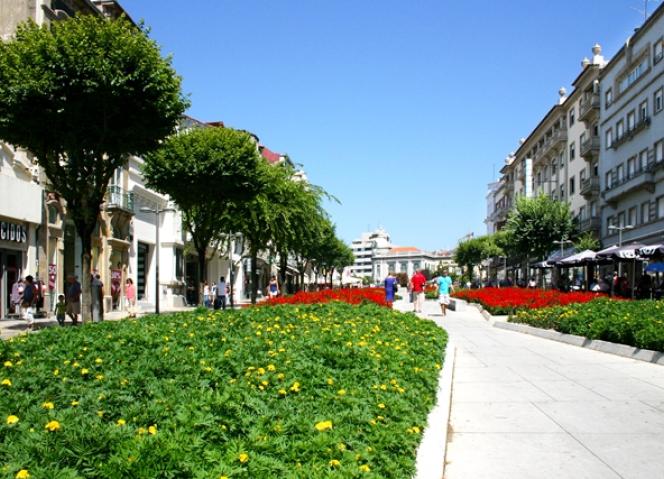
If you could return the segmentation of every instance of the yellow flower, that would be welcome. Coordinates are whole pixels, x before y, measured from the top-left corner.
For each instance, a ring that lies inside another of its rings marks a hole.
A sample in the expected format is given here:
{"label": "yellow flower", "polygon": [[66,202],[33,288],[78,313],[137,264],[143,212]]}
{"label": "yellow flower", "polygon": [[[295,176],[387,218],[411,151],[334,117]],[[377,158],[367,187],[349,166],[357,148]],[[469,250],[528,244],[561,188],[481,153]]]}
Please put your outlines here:
{"label": "yellow flower", "polygon": [[104,415],[104,411],[102,410],[98,410],[97,413],[98,417],[103,417]]}
{"label": "yellow flower", "polygon": [[137,431],[137,434],[142,435],[146,433],[148,431],[145,428],[141,427],[139,427]]}
{"label": "yellow flower", "polygon": [[333,459],[329,461],[329,465],[332,467],[339,467],[341,465],[340,461],[336,459]]}
{"label": "yellow flower", "polygon": [[328,378],[327,380],[327,384],[329,385],[333,385],[334,383],[334,379],[332,378]]}
{"label": "yellow flower", "polygon": [[221,479],[229,479],[229,477],[225,475],[222,475],[218,478]]}
{"label": "yellow flower", "polygon": [[3,386],[10,387],[12,384],[11,380],[6,378],[5,379],[4,378],[0,384]]}
{"label": "yellow flower", "polygon": [[47,410],[51,410],[54,409],[54,405],[53,402],[45,402],[42,404],[42,408]]}
{"label": "yellow flower", "polygon": [[18,471],[15,477],[15,479],[27,479],[31,477],[27,469],[22,469]]}
{"label": "yellow flower", "polygon": [[60,423],[54,419],[46,424],[45,429],[49,430],[50,432],[54,432],[60,429]]}
{"label": "yellow flower", "polygon": [[17,416],[13,415],[9,415],[6,420],[6,422],[8,425],[12,425],[17,423],[18,421],[19,423],[19,419]]}
{"label": "yellow flower", "polygon": [[59,374],[59,368],[58,370],[57,368],[53,370],[53,374],[54,376],[58,376]]}
{"label": "yellow flower", "polygon": [[123,419],[121,418],[117,420],[116,423],[119,426],[124,426],[126,423],[127,422]]}
{"label": "yellow flower", "polygon": [[96,364],[102,364],[103,362],[104,361],[100,358],[96,358],[95,361]]}
{"label": "yellow flower", "polygon": [[384,405],[386,404],[380,403],[378,404],[378,408],[383,409],[385,409],[386,406]]}
{"label": "yellow flower", "polygon": [[346,395],[346,391],[345,389],[341,389],[337,391],[337,394],[341,396],[342,396]]}
{"label": "yellow flower", "polygon": [[82,368],[80,372],[82,374],[80,375],[85,375],[89,374],[89,369],[85,368]]}
{"label": "yellow flower", "polygon": [[371,470],[369,466],[370,465],[364,464],[359,467],[359,470],[362,472],[370,472]]}
{"label": "yellow flower", "polygon": [[299,392],[300,390],[300,383],[296,381],[295,381],[291,387],[290,388],[291,391],[295,392]]}
{"label": "yellow flower", "polygon": [[248,462],[249,458],[248,454],[243,452],[239,454],[238,458],[241,463],[244,463]]}
{"label": "yellow flower", "polygon": [[283,388],[278,390],[278,394],[281,396],[285,396],[287,395],[287,391]]}
{"label": "yellow flower", "polygon": [[157,433],[157,429],[156,425],[152,425],[148,427],[148,433],[151,435],[156,435]]}
{"label": "yellow flower", "polygon": [[95,376],[96,380],[99,380],[100,381],[104,379],[104,375],[103,374],[99,374]]}
{"label": "yellow flower", "polygon": [[9,368],[13,367],[13,363],[9,360],[4,362],[4,366],[5,368]]}
{"label": "yellow flower", "polygon": [[71,404],[72,407],[75,407],[79,405],[79,401],[75,400],[72,400],[70,404]]}
{"label": "yellow flower", "polygon": [[322,421],[315,424],[315,428],[320,432],[323,432],[328,430],[332,428],[333,424],[332,425],[332,421],[328,420],[326,421]]}
{"label": "yellow flower", "polygon": [[272,364],[270,364],[267,366],[267,370],[272,372],[276,371],[276,367]]}

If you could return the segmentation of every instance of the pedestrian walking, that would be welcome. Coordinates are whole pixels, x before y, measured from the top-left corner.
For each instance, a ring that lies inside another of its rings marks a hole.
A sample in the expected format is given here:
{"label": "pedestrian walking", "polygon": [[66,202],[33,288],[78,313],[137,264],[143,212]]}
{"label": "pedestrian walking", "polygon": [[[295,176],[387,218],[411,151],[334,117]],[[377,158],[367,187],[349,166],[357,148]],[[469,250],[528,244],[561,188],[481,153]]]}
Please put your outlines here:
{"label": "pedestrian walking", "polygon": [[70,317],[74,326],[78,324],[78,316],[80,313],[81,284],[77,280],[76,276],[70,274],[67,279],[66,291],[65,292],[66,312]]}
{"label": "pedestrian walking", "polygon": [[11,294],[11,308],[13,313],[20,316],[21,310],[21,300],[24,289],[24,282],[22,278],[18,278],[18,280],[12,285]]}
{"label": "pedestrian walking", "polygon": [[101,322],[103,319],[103,299],[104,295],[103,290],[103,283],[99,274],[95,274],[97,275],[92,276],[90,285],[91,289],[91,308],[92,318],[93,322]]}
{"label": "pedestrian walking", "polygon": [[23,319],[28,323],[28,331],[32,331],[34,326],[34,307],[37,296],[32,276],[29,275],[25,277],[23,293],[21,299],[21,311]]}
{"label": "pedestrian walking", "polygon": [[385,278],[384,283],[385,297],[385,301],[390,308],[392,308],[398,288],[398,282],[396,277],[390,272],[389,272],[387,277]]}
{"label": "pedestrian walking", "polygon": [[64,327],[65,323],[66,314],[66,310],[67,306],[65,302],[65,296],[61,293],[58,297],[58,301],[55,306],[56,319],[57,319],[59,325]]}
{"label": "pedestrian walking", "polygon": [[204,282],[203,293],[203,303],[206,308],[210,308],[211,304],[211,290],[210,286],[207,281]]}
{"label": "pedestrian walking", "polygon": [[453,283],[451,278],[446,270],[444,270],[442,275],[436,278],[435,284],[438,292],[439,302],[441,309],[442,315],[446,317],[446,310],[449,305],[450,301],[450,293],[453,289]]}
{"label": "pedestrian walking", "polygon": [[414,312],[421,313],[425,298],[424,287],[426,280],[425,276],[422,274],[421,270],[417,270],[413,276],[410,281],[414,299]]}
{"label": "pedestrian walking", "polygon": [[136,290],[132,279],[127,277],[125,288],[125,296],[127,300],[127,309],[129,314],[129,318],[136,318]]}
{"label": "pedestrian walking", "polygon": [[268,285],[268,294],[269,298],[276,298],[279,294],[279,285],[276,276],[273,275],[270,280],[269,284]]}
{"label": "pedestrian walking", "polygon": [[214,304],[214,309],[216,310],[221,309],[225,310],[226,306],[226,284],[224,276],[221,276],[219,281],[216,285],[216,294]]}

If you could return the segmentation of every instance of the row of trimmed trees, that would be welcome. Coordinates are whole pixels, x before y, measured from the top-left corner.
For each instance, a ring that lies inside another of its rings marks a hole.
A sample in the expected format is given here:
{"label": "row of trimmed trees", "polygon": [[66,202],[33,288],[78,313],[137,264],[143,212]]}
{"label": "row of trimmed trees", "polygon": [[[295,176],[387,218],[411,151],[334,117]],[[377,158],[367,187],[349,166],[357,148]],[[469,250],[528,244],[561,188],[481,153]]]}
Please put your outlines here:
{"label": "row of trimmed trees", "polygon": [[[254,271],[258,250],[273,249],[284,259],[293,254],[305,265],[311,264],[327,272],[353,261],[350,250],[344,249],[321,205],[324,192],[319,188],[292,180],[292,171],[286,166],[270,167],[262,160],[249,134],[226,128],[207,128],[175,134],[190,101],[182,94],[181,81],[168,58],[162,57],[159,47],[141,26],[136,26],[124,18],[108,20],[95,16],[78,16],[39,27],[32,22],[21,24],[12,39],[0,43],[0,139],[30,152],[47,177],[46,188],[59,194],[67,204],[67,214],[72,219],[82,243],[81,259],[83,279],[90,277],[92,238],[109,182],[115,170],[126,165],[131,154],[146,158],[145,174],[150,186],[171,196],[183,213],[185,225],[201,261],[201,281],[204,275],[206,252],[220,243],[226,233],[241,233],[249,245]],[[89,281],[83,280],[82,312],[89,314]],[[253,280],[252,300],[256,298],[256,284]]]}
{"label": "row of trimmed trees", "polygon": [[525,269],[532,261],[541,261],[547,258],[556,248],[560,248],[560,241],[572,241],[576,251],[599,248],[599,241],[590,233],[580,235],[576,234],[576,226],[567,203],[555,200],[545,195],[531,198],[523,197],[518,198],[515,206],[509,214],[505,228],[493,234],[468,239],[459,243],[455,253],[455,261],[465,269],[465,275],[471,282],[474,267],[489,259],[496,258],[509,258],[520,262]]}

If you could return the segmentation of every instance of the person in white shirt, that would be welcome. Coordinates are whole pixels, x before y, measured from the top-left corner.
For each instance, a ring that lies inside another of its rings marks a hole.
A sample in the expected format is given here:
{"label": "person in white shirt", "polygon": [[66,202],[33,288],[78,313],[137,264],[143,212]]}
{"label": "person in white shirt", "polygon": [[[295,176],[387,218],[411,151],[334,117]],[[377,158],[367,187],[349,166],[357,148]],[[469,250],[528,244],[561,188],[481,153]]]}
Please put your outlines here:
{"label": "person in white shirt", "polygon": [[221,276],[219,281],[216,286],[216,296],[215,300],[214,309],[219,309],[221,308],[225,310],[226,306],[226,284],[224,276]]}

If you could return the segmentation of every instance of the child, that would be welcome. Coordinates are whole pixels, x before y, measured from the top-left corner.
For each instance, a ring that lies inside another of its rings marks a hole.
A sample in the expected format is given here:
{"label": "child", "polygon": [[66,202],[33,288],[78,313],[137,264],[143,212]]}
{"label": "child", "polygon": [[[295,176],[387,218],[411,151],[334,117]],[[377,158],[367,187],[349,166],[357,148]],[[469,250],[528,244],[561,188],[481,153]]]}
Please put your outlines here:
{"label": "child", "polygon": [[61,294],[58,297],[58,303],[56,303],[55,310],[56,314],[56,318],[60,326],[64,326],[66,311],[65,295]]}

